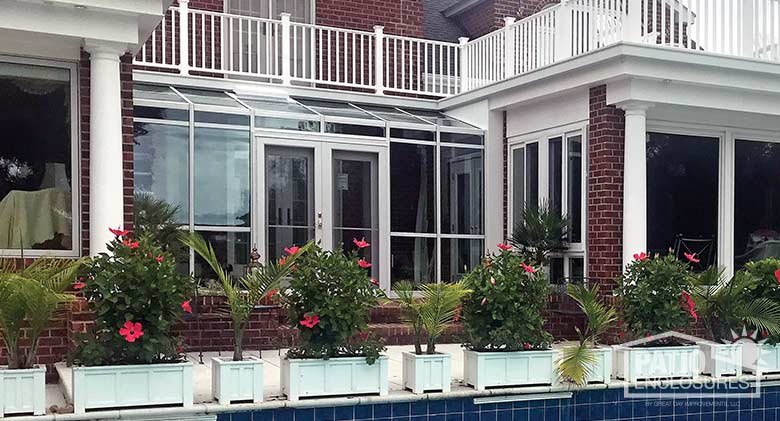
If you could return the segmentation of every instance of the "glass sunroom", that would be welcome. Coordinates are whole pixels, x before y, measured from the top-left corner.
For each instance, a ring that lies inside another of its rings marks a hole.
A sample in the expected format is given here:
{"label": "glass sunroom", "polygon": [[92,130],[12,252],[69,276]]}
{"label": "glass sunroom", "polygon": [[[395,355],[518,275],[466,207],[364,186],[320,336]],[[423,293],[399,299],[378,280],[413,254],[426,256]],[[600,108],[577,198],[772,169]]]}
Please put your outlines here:
{"label": "glass sunroom", "polygon": [[[369,240],[372,276],[387,290],[395,281],[408,280],[418,284],[454,281],[479,262],[484,250],[484,130],[435,111],[281,96],[258,96],[171,86],[136,84],[134,88],[135,189],[177,206],[179,222],[190,230],[199,232],[212,244],[229,273],[242,275],[255,246],[265,261],[279,259],[287,246],[317,239],[327,248],[353,249],[352,238]],[[192,255],[187,270],[199,276],[206,269],[201,261]]]}

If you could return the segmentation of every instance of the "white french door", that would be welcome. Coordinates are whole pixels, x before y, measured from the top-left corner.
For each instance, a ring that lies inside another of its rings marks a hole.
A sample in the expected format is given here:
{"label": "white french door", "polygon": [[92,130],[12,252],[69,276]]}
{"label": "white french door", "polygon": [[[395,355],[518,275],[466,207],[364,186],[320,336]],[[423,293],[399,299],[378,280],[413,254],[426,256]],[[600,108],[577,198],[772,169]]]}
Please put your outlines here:
{"label": "white french door", "polygon": [[263,230],[257,233],[258,243],[263,244],[266,259],[275,260],[284,255],[284,248],[294,244],[301,245],[310,240],[316,240],[326,249],[332,250],[340,247],[347,252],[356,250],[353,239],[365,239],[372,246],[360,252],[360,256],[372,264],[371,275],[385,287],[389,285],[389,250],[385,250],[389,236],[387,194],[388,190],[387,147],[320,141],[307,141],[258,137],[259,183],[263,200],[259,207]]}

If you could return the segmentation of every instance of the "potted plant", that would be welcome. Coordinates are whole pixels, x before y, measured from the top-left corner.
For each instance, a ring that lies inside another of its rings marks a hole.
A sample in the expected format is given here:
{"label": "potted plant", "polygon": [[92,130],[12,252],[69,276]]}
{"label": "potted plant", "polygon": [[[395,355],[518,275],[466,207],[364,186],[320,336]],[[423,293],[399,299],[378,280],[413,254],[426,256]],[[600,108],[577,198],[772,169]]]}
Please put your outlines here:
{"label": "potted plant", "polygon": [[525,262],[521,256],[513,253],[509,245],[499,244],[500,252],[486,257],[483,262],[464,277],[465,286],[472,292],[464,301],[462,313],[465,337],[464,366],[464,382],[479,390],[495,386],[548,385],[555,381],[554,366],[557,351],[550,349],[551,335],[543,330],[544,320],[542,314],[550,288],[546,277],[541,271]]}
{"label": "potted plant", "polygon": [[545,201],[539,205],[523,207],[520,212],[519,220],[514,225],[510,242],[527,263],[532,265],[545,266],[549,265],[549,257],[551,253],[563,251],[568,248],[567,240],[570,223],[570,219],[562,215],[559,209],[552,207]]}
{"label": "potted plant", "polygon": [[[415,352],[403,352],[403,386],[418,394],[428,391],[450,392],[451,388],[451,354],[435,352],[436,341],[455,318],[462,300],[469,292],[462,281],[452,284],[444,283],[419,285],[418,298],[413,284],[405,281],[397,284],[393,290],[398,296],[404,317],[411,324],[414,336]],[[423,338],[427,335],[425,352],[422,347]]]}
{"label": "potted plant", "polygon": [[578,343],[573,346],[564,347],[557,368],[559,377],[566,382],[580,386],[590,383],[610,383],[612,368],[612,356],[611,347],[597,347],[597,341],[617,320],[616,310],[602,301],[599,294],[599,287],[595,285],[589,289],[581,285],[568,285],[567,294],[574,300],[585,315],[586,325],[584,331],[575,326],[579,338]]}
{"label": "potted plant", "polygon": [[691,378],[699,375],[699,349],[697,345],[687,340],[684,335],[673,332],[687,327],[698,319],[692,296],[693,282],[687,266],[673,255],[662,256],[649,256],[640,252],[626,268],[626,272],[617,279],[617,285],[614,291],[619,300],[622,320],[629,333],[640,339],[615,347],[616,377],[633,382],[642,379]]}
{"label": "potted plant", "polygon": [[[378,393],[385,396],[388,392],[388,358],[379,354],[385,349],[383,344],[363,336],[356,338],[357,334],[367,328],[369,312],[384,295],[376,283],[369,278],[367,269],[372,265],[353,251],[348,256],[339,251],[326,251],[315,245],[305,254],[299,257],[287,286],[280,297],[282,303],[288,310],[288,319],[291,326],[299,329],[299,345],[290,349],[281,361],[281,385],[283,393],[291,400],[297,400],[301,397]],[[355,240],[356,247],[363,249],[369,247],[368,242]]]}
{"label": "potted plant", "polygon": [[57,311],[61,310],[63,304],[72,300],[74,295],[65,292],[72,287],[78,288],[80,284],[73,283],[84,260],[71,260],[42,258],[35,260],[28,266],[22,266],[14,259],[2,258],[0,262],[0,336],[6,345],[8,365],[0,368],[0,417],[9,414],[29,413],[42,416],[45,412],[45,379],[46,367],[35,365],[40,336]]}
{"label": "potted plant", "polygon": [[146,236],[130,239],[128,231],[111,229],[116,238],[108,245],[109,253],[100,253],[86,267],[88,273],[83,290],[95,318],[94,326],[90,331],[77,339],[76,347],[69,360],[73,366],[72,384],[74,412],[83,413],[88,409],[154,405],[192,405],[192,364],[183,356],[180,340],[169,333],[173,325],[184,313],[192,310],[185,294],[190,288],[188,279],[176,273],[174,257]]}
{"label": "potted plant", "polygon": [[232,358],[212,357],[212,393],[214,398],[222,404],[228,404],[239,401],[263,402],[263,360],[252,356],[243,356],[243,341],[245,328],[252,313],[264,298],[273,298],[278,292],[281,280],[290,274],[298,257],[303,254],[310,245],[309,243],[302,248],[294,246],[286,249],[289,255],[278,263],[261,264],[254,270],[235,281],[229,278],[220,264],[212,247],[198,233],[192,233],[184,239],[184,243],[205,260],[215,273],[226,299],[228,306],[226,313],[231,318],[234,337],[234,350]]}

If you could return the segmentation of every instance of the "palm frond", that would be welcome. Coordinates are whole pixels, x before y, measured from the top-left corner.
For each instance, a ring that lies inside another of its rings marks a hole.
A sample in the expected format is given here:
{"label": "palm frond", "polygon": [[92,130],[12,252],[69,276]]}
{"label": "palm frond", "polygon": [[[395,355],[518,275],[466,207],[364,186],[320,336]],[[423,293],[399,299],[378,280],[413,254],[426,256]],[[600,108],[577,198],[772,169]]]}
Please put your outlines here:
{"label": "palm frond", "polygon": [[605,333],[610,326],[617,321],[617,313],[614,308],[605,304],[599,297],[599,289],[598,285],[594,285],[590,290],[584,286],[572,284],[568,286],[567,291],[569,296],[575,301],[586,316],[587,324],[585,331],[581,336],[581,342],[590,341],[594,341],[600,336]]}
{"label": "palm frond", "polygon": [[735,315],[745,323],[752,326],[761,331],[765,331],[772,335],[780,334],[780,304],[767,298],[759,298],[745,303],[737,308]]}
{"label": "palm frond", "polygon": [[597,355],[595,351],[584,343],[563,348],[561,357],[557,366],[559,376],[563,381],[572,383],[578,386],[586,384],[588,378],[594,374],[597,362]]}

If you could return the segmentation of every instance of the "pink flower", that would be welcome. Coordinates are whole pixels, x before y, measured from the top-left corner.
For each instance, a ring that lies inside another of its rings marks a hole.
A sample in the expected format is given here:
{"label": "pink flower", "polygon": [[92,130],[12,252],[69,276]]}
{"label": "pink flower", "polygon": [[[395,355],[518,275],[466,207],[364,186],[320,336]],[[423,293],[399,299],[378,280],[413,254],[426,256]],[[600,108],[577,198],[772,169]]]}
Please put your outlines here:
{"label": "pink flower", "polygon": [[535,273],[537,270],[531,266],[524,263],[521,263],[521,267],[528,273]]}
{"label": "pink flower", "polygon": [[279,289],[273,289],[267,293],[266,296],[266,297],[270,299],[274,297],[275,295],[279,294]]}
{"label": "pink flower", "polygon": [[503,251],[508,251],[512,249],[512,246],[507,244],[497,244],[497,247]]}
{"label": "pink flower", "polygon": [[160,256],[156,257],[156,261],[159,263],[163,262],[164,258],[164,256],[162,255],[158,255]]}
{"label": "pink flower", "polygon": [[692,263],[697,264],[695,263],[700,263],[700,258],[699,260],[696,256],[696,253],[684,253],[684,255],[689,262]]}
{"label": "pink flower", "polygon": [[461,307],[459,307],[455,309],[453,317],[453,322],[459,322],[461,314]]}
{"label": "pink flower", "polygon": [[532,347],[530,343],[526,342],[525,344],[524,342],[524,349],[526,350],[530,350]]}
{"label": "pink flower", "polygon": [[128,235],[131,231],[127,230],[122,230],[118,228],[117,229],[111,228],[109,228],[109,231],[114,235],[117,237],[120,237]]}
{"label": "pink flower", "polygon": [[778,284],[780,284],[780,269],[777,269],[774,273],[774,275],[776,279]]}
{"label": "pink flower", "polygon": [[292,245],[294,246],[287,248],[289,247],[284,248],[284,251],[290,255],[293,255],[297,253],[300,249],[301,248],[296,246]]}
{"label": "pink flower", "polygon": [[123,239],[123,244],[128,247],[132,249],[135,249],[139,247],[139,242],[135,241],[136,242],[132,242],[130,241],[125,239],[124,241]]}
{"label": "pink flower", "polygon": [[188,301],[185,301],[181,304],[181,308],[187,313],[192,313],[191,300],[186,300]]}
{"label": "pink flower", "polygon": [[299,322],[303,326],[310,328],[310,329],[316,326],[320,321],[320,319],[318,315],[314,314],[312,315],[304,315],[304,319]]}
{"label": "pink flower", "polygon": [[634,260],[641,261],[645,260],[649,257],[648,256],[645,252],[641,252],[633,255]]}
{"label": "pink flower", "polygon": [[280,266],[284,266],[286,262],[287,258],[285,257],[281,257],[278,262],[279,267]]}
{"label": "pink flower", "polygon": [[358,262],[358,265],[362,268],[369,268],[373,265],[361,258]]}
{"label": "pink flower", "polygon": [[370,243],[366,242],[364,238],[360,240],[358,240],[355,238],[353,238],[353,243],[360,249],[366,248],[370,246]]}
{"label": "pink flower", "polygon": [[370,282],[374,285],[379,286],[379,282],[376,279],[372,278],[371,277]]}
{"label": "pink flower", "polygon": [[496,285],[496,281],[495,279],[491,277],[490,280],[491,285],[495,286]]}
{"label": "pink flower", "polygon": [[76,290],[80,290],[86,287],[86,283],[80,281],[73,284],[73,289]]}
{"label": "pink flower", "polygon": [[486,297],[482,299],[481,304],[483,306],[487,303],[487,299]]}
{"label": "pink flower", "polygon": [[133,343],[137,339],[144,335],[141,323],[134,323],[131,321],[126,321],[123,327],[119,329],[120,335],[125,337],[125,340],[130,343]]}

